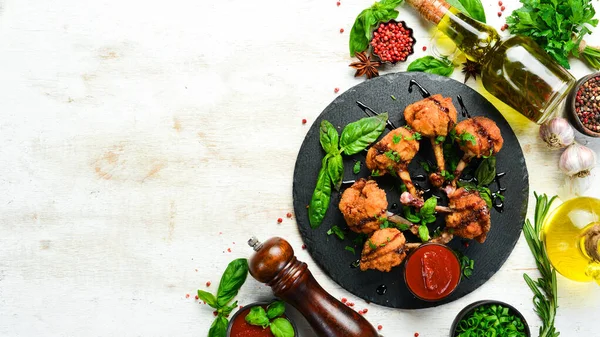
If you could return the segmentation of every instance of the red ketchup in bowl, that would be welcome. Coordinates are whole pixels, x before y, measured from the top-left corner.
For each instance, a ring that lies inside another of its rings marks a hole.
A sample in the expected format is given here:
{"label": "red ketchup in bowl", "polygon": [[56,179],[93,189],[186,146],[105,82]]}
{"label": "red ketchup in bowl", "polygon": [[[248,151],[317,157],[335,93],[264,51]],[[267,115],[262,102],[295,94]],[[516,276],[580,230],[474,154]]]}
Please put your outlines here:
{"label": "red ketchup in bowl", "polygon": [[461,270],[460,263],[457,257],[452,250],[444,245],[438,244],[425,244],[412,252],[406,260],[404,276],[408,288],[415,296],[423,300],[430,301],[435,301],[440,300],[450,295],[456,288],[460,280]]}
{"label": "red ketchup in bowl", "polygon": [[[233,319],[230,330],[228,336],[233,337],[274,337],[269,328],[264,328],[264,329],[260,326],[251,325],[245,321],[245,317],[249,312],[252,306],[246,306],[240,310],[240,311]],[[266,304],[262,307],[266,310]]]}

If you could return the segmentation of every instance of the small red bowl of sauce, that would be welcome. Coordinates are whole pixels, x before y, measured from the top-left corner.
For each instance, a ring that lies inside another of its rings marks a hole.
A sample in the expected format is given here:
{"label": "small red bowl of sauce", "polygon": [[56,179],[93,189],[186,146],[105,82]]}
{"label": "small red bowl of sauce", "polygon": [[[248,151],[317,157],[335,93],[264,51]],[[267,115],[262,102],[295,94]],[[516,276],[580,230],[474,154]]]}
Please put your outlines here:
{"label": "small red bowl of sauce", "polygon": [[[239,310],[231,317],[227,332],[227,337],[274,337],[274,336],[269,328],[264,328],[247,323],[245,319],[251,308],[257,306],[262,306],[266,311],[269,304],[268,302],[257,302],[245,306]],[[298,337],[298,333],[295,323],[285,314],[281,316],[289,320],[294,330],[294,335]]]}
{"label": "small red bowl of sauce", "polygon": [[407,287],[411,291],[413,295],[422,300],[429,301],[436,301],[444,299],[452,293],[457,287],[460,281],[461,275],[461,268],[459,259],[453,251],[446,246],[441,244],[429,243],[421,246],[410,253],[405,263],[404,276]]}

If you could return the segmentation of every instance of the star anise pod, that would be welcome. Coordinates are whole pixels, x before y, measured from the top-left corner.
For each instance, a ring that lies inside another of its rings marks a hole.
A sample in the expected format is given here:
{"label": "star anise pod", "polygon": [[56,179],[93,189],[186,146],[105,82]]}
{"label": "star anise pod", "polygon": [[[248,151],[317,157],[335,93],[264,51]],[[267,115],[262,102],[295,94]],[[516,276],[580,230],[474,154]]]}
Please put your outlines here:
{"label": "star anise pod", "polygon": [[371,60],[371,57],[366,54],[366,52],[359,52],[361,53],[356,53],[356,57],[360,60],[357,62],[351,63],[349,66],[357,70],[354,77],[359,77],[365,75],[368,79],[379,76],[378,70],[377,68],[381,66],[381,62]]}
{"label": "star anise pod", "polygon": [[465,74],[465,78],[464,83],[466,83],[468,79],[472,76],[475,80],[477,79],[477,75],[481,75],[481,65],[478,63],[467,59],[465,63],[461,64],[463,65],[462,72],[463,73]]}

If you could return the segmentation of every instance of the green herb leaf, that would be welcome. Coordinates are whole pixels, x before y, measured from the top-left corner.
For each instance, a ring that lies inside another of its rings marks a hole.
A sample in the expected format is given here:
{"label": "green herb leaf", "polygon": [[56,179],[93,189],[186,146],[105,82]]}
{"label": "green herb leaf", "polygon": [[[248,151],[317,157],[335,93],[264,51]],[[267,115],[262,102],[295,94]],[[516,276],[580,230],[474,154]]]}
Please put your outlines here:
{"label": "green herb leaf", "polygon": [[380,173],[379,170],[375,169],[373,171],[372,169],[371,176],[373,177],[377,177],[382,175]]}
{"label": "green herb leaf", "polygon": [[267,310],[267,316],[269,319],[273,319],[280,316],[284,314],[285,310],[285,303],[282,301],[275,301],[268,305]]}
{"label": "green herb leaf", "polygon": [[354,254],[355,254],[355,249],[353,247],[349,246],[345,246],[345,250],[349,251]]}
{"label": "green herb leaf", "polygon": [[437,136],[435,139],[436,144],[439,144],[444,142],[446,138],[445,136]]}
{"label": "green herb leaf", "polygon": [[344,173],[344,168],[343,159],[340,153],[336,155],[331,157],[327,160],[327,167],[328,173],[332,183],[336,190],[340,190],[342,182]]}
{"label": "green herb leaf", "polygon": [[344,240],[345,236],[344,232],[336,225],[334,225],[327,231],[327,235],[330,235],[335,234],[340,240]]}
{"label": "green herb leaf", "polygon": [[213,308],[218,309],[219,307],[217,304],[217,300],[215,296],[211,293],[202,290],[198,290],[198,295],[199,299],[205,302],[210,306]]}
{"label": "green herb leaf", "polygon": [[480,186],[486,186],[493,182],[495,178],[496,174],[496,156],[492,156],[482,160],[475,172],[475,176]]}
{"label": "green herb leaf", "polygon": [[319,172],[316,185],[310,202],[308,212],[310,225],[312,229],[319,227],[323,220],[329,206],[331,195],[331,179],[326,169],[326,165],[324,164]]}
{"label": "green herb leaf", "polygon": [[246,322],[252,325],[259,326],[263,326],[261,327],[265,328],[270,325],[269,324],[269,319],[264,309],[260,306],[253,306],[248,313],[245,318]]}
{"label": "green herb leaf", "polygon": [[355,174],[359,174],[361,167],[361,161],[356,161],[353,167],[353,173]]}
{"label": "green herb leaf", "polygon": [[476,20],[481,22],[486,23],[486,18],[484,9],[482,4],[480,0],[448,0],[447,2],[451,5],[455,7],[465,14]]}
{"label": "green herb leaf", "polygon": [[226,337],[226,333],[228,325],[228,319],[220,315],[218,315],[213,322],[208,333],[208,337]]}
{"label": "green herb leaf", "polygon": [[409,221],[413,223],[420,223],[422,218],[411,212],[410,208],[407,208],[405,214],[405,218]]}
{"label": "green herb leaf", "polygon": [[474,145],[477,145],[475,136],[466,131],[457,136],[457,139],[463,147],[467,142],[471,142],[473,146]]}
{"label": "green herb leaf", "polygon": [[422,207],[419,212],[421,216],[433,215],[435,212],[435,208],[437,205],[437,198],[436,198],[432,196],[425,201],[423,206]]}
{"label": "green herb leaf", "polygon": [[424,161],[419,162],[419,163],[425,171],[426,173],[430,173],[434,171],[435,171],[435,169],[431,167],[429,163],[425,161]]}
{"label": "green herb leaf", "polygon": [[382,113],[376,116],[363,118],[355,122],[349,124],[343,129],[340,140],[340,146],[343,150],[344,154],[349,155],[355,154],[363,150],[380,136],[384,129],[388,118],[388,113]]}
{"label": "green herb leaf", "polygon": [[489,209],[490,208],[494,205],[493,204],[490,190],[484,187],[483,188],[479,188],[477,189],[479,192],[480,196],[486,203]]}
{"label": "green herb leaf", "polygon": [[331,154],[334,155],[339,153],[338,144],[339,140],[339,136],[337,131],[333,125],[327,120],[322,120],[319,131],[320,141],[321,145],[327,154]]}
{"label": "green herb leaf", "polygon": [[230,305],[227,305],[223,307],[218,309],[217,312],[223,316],[228,316],[238,305],[238,301],[236,301]]}
{"label": "green herb leaf", "polygon": [[272,333],[273,333],[274,337],[293,337],[295,336],[293,327],[289,321],[287,319],[283,318],[277,318],[271,322],[270,328]]}
{"label": "green herb leaf", "polygon": [[432,56],[425,56],[414,61],[408,66],[407,71],[412,71],[423,72],[445,76],[449,76],[454,72],[454,67],[452,63],[446,59],[437,59]]}
{"label": "green herb leaf", "polygon": [[377,23],[391,20],[397,18],[399,12],[394,9],[403,1],[401,0],[382,0],[382,1],[374,3],[371,7],[364,10],[358,15],[351,30],[349,40],[350,55],[352,56],[367,49],[371,38],[371,30]]}
{"label": "green herb leaf", "polygon": [[[397,151],[389,150],[384,153],[386,157],[387,157],[391,160],[397,163],[401,163],[401,159]],[[394,170],[389,170],[392,171]]]}
{"label": "green herb leaf", "polygon": [[239,258],[229,263],[221,278],[217,294],[217,303],[218,307],[222,307],[229,303],[237,294],[240,288],[246,280],[248,272],[248,266],[247,259],[243,258]]}
{"label": "green herb leaf", "polygon": [[393,139],[393,143],[395,144],[398,144],[402,139],[403,138],[399,135],[394,135],[392,141]]}
{"label": "green herb leaf", "polygon": [[420,225],[418,229],[419,236],[422,241],[423,242],[427,242],[429,239],[429,230],[427,226],[425,225]]}
{"label": "green herb leaf", "polygon": [[372,239],[368,239],[368,241],[367,241],[369,246],[371,250],[375,250],[377,247],[378,246],[374,244],[371,240]]}

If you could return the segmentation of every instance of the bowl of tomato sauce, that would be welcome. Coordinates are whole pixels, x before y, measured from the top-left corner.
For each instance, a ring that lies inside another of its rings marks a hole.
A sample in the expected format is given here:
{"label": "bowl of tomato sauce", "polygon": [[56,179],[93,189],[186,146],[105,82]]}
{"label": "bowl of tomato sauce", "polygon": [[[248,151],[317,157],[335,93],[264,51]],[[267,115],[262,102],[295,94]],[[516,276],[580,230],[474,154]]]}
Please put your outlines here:
{"label": "bowl of tomato sauce", "polygon": [[[260,326],[252,325],[247,322],[245,318],[253,307],[260,306],[266,310],[270,302],[256,302],[245,306],[239,310],[231,317],[227,332],[227,337],[275,337],[269,328],[264,328]],[[294,332],[294,336],[298,336],[297,328],[294,322],[289,317],[284,314],[282,317],[287,319],[292,325]]]}
{"label": "bowl of tomato sauce", "polygon": [[444,299],[454,292],[460,282],[461,274],[461,269],[460,262],[453,250],[443,244],[429,243],[421,246],[410,253],[405,262],[404,269],[404,276],[407,287],[415,297],[425,301],[438,301]]}

